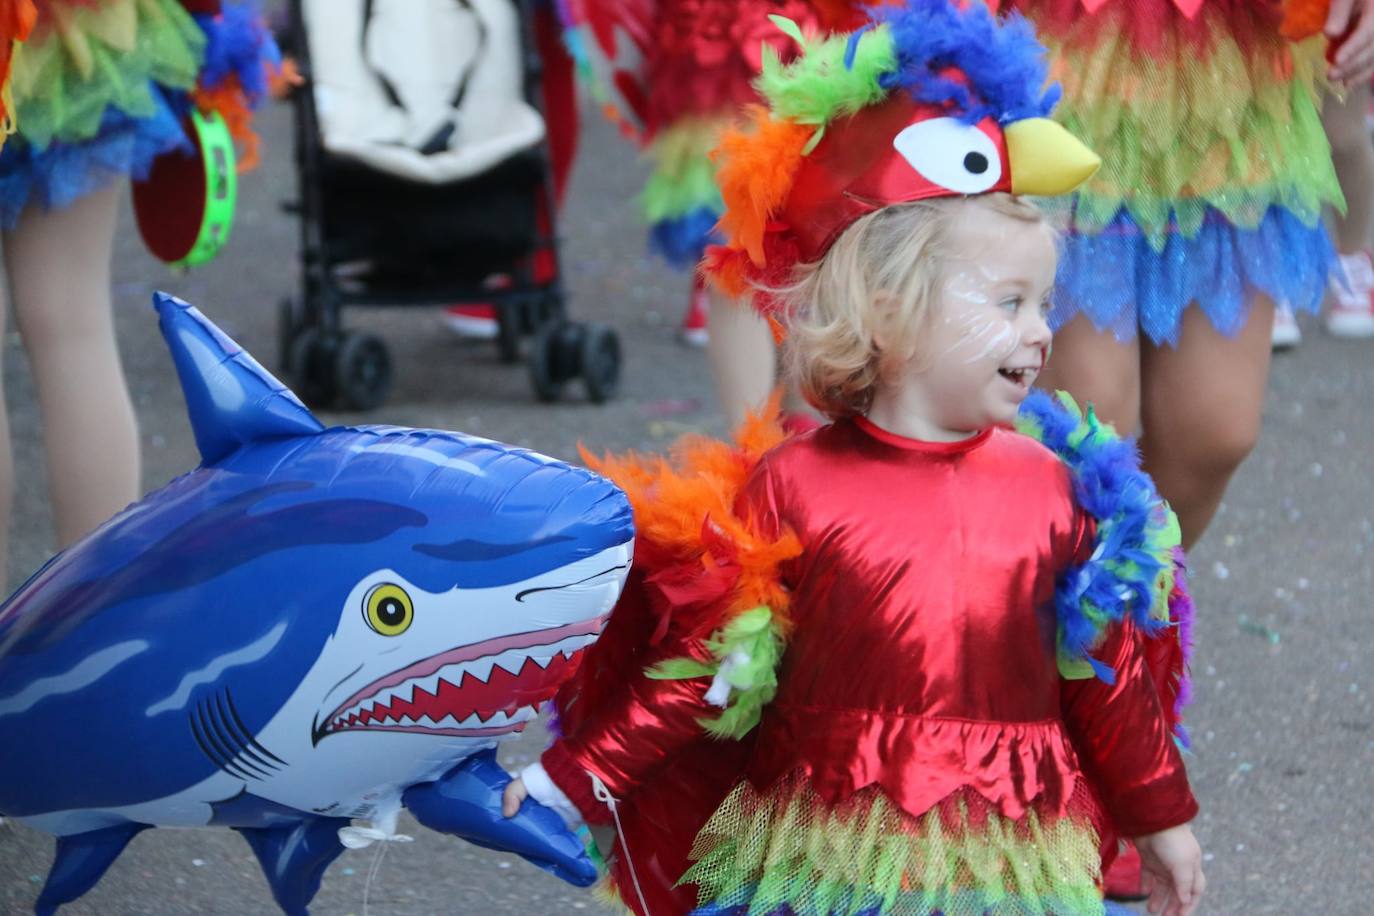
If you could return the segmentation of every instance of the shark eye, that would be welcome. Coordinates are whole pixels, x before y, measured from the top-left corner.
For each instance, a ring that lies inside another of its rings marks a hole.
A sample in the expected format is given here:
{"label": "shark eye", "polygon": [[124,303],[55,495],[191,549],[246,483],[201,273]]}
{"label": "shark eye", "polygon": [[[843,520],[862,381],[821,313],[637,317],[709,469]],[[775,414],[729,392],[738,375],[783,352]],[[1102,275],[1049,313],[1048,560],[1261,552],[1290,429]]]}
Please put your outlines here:
{"label": "shark eye", "polygon": [[398,636],[408,629],[413,619],[413,606],[410,596],[399,585],[384,583],[373,587],[367,594],[364,600],[364,616],[369,626],[378,633],[385,636]]}
{"label": "shark eye", "polygon": [[986,133],[955,118],[943,117],[921,121],[904,128],[893,140],[893,146],[912,167],[930,182],[961,194],[981,193],[995,186],[1002,176],[1002,162],[997,146]]}

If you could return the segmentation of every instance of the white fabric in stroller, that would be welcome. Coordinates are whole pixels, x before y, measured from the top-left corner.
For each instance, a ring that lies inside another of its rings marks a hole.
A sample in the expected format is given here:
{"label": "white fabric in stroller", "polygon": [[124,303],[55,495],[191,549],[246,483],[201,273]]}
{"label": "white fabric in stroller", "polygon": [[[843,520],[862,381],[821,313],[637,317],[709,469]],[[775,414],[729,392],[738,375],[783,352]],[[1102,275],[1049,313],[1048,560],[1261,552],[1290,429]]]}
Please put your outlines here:
{"label": "white fabric in stroller", "polygon": [[322,142],[329,153],[354,159],[374,169],[416,182],[442,184],[480,174],[544,139],[544,125],[539,113],[523,99],[522,26],[511,0],[304,0],[302,7],[308,37],[313,86]]}

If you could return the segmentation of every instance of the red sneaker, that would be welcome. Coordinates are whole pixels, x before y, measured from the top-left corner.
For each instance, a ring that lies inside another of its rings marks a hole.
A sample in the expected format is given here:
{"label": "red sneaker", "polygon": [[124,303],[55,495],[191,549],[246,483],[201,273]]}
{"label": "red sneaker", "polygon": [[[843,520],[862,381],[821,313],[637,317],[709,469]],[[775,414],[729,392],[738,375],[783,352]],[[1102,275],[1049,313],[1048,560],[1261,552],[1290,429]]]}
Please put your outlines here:
{"label": "red sneaker", "polygon": [[1104,874],[1104,891],[1107,899],[1119,902],[1137,902],[1147,899],[1148,895],[1143,891],[1141,858],[1133,844],[1126,843],[1118,856]]}
{"label": "red sneaker", "polygon": [[708,298],[703,281],[698,276],[694,282],[688,305],[679,333],[679,339],[686,345],[699,348],[707,345],[709,337],[708,328]]}
{"label": "red sneaker", "polygon": [[1359,251],[1354,253],[1338,255],[1345,283],[1333,278],[1331,284],[1331,301],[1325,320],[1328,332],[1334,336],[1345,338],[1374,338],[1374,263],[1369,252]]}
{"label": "red sneaker", "polygon": [[443,322],[453,333],[463,338],[488,340],[496,338],[499,332],[495,306],[488,304],[451,305],[444,311]]}

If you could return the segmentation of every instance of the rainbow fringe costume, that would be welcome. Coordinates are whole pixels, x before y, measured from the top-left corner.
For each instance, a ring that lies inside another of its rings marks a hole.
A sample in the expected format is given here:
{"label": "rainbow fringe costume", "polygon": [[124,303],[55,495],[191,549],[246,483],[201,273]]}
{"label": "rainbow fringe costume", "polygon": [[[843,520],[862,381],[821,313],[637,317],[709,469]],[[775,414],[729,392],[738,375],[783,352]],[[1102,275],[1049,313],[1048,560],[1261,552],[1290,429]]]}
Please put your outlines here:
{"label": "rainbow fringe costume", "polygon": [[275,45],[266,33],[256,6],[246,0],[225,0],[218,13],[190,13],[179,0],[38,0],[33,32],[14,54],[8,90],[18,131],[0,151],[0,227],[12,228],[25,207],[62,208],[120,176],[143,177],[158,154],[189,145],[180,121],[192,106],[220,112],[247,153],[245,164],[250,166],[255,142],[248,127],[248,110],[266,95],[269,73],[281,63]]}
{"label": "rainbow fringe costume", "polygon": [[[792,19],[809,31],[850,28],[862,21],[863,0],[583,0],[560,0],[558,7],[571,53],[605,113],[640,144],[653,168],[639,201],[650,230],[650,248],[673,266],[686,270],[695,269],[707,245],[720,240],[713,230],[724,208],[710,157],[720,132],[738,118],[744,106],[758,101],[752,85],[769,50],[789,60],[797,53],[794,45],[768,19],[774,14]],[[629,69],[615,70],[615,59],[628,44],[635,44],[638,58]]]}
{"label": "rainbow fringe costume", "polygon": [[1123,341],[1142,334],[1156,344],[1176,344],[1183,310],[1195,303],[1219,332],[1233,336],[1244,326],[1251,303],[1258,294],[1299,310],[1318,310],[1336,257],[1321,221],[1322,206],[1343,203],[1320,118],[1324,42],[1319,36],[1296,42],[1284,36],[1310,35],[1323,14],[1313,3],[1290,3],[1287,23],[1278,4],[1239,0],[1015,0],[1011,5],[1031,19],[1052,53],[1053,77],[1064,86],[1064,101],[1055,116],[1102,157],[1104,168],[1069,202],[1060,203],[1069,224],[1052,322],[1057,328],[1079,313]]}

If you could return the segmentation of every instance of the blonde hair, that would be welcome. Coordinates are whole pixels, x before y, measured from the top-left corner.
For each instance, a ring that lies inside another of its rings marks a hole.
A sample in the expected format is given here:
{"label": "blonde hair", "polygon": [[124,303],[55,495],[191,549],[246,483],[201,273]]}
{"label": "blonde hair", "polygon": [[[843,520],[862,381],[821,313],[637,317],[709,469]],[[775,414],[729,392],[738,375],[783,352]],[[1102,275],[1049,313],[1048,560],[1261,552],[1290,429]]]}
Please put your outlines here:
{"label": "blonde hair", "polygon": [[1049,226],[1040,210],[1024,199],[1003,192],[969,197],[946,197],[889,206],[860,218],[845,230],[819,261],[798,266],[796,283],[773,292],[782,302],[787,327],[786,364],[788,373],[814,408],[832,417],[867,411],[876,385],[916,354],[944,284],[951,229],[960,213],[970,206],[980,206],[1023,222]]}

